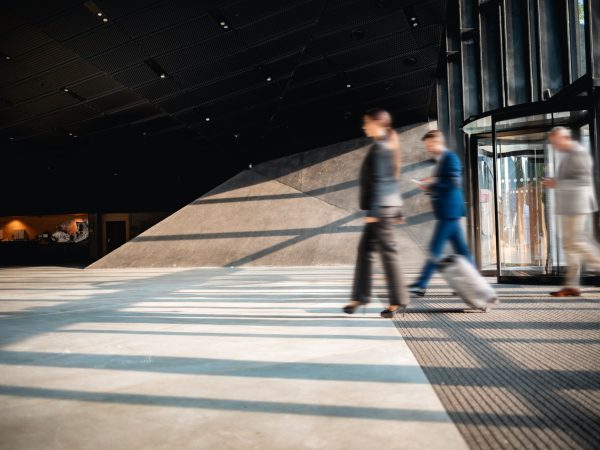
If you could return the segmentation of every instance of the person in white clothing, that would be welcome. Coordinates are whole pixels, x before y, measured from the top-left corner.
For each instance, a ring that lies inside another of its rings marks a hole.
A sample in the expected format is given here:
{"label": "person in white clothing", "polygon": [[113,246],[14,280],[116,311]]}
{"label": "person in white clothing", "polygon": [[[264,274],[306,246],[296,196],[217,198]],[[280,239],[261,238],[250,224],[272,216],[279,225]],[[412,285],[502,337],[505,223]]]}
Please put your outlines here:
{"label": "person in white clothing", "polygon": [[598,210],[598,206],[594,188],[593,169],[593,160],[587,151],[576,141],[572,137],[569,129],[560,126],[552,129],[549,134],[549,141],[556,150],[563,153],[563,157],[559,165],[556,178],[544,178],[543,185],[547,188],[556,189],[556,204],[555,213],[560,216],[562,228],[562,241],[567,261],[567,272],[564,288],[550,294],[557,297],[577,297],[581,295],[580,284],[580,272],[581,262],[584,262],[600,274],[600,246],[586,230],[586,224],[591,218],[592,213]]}

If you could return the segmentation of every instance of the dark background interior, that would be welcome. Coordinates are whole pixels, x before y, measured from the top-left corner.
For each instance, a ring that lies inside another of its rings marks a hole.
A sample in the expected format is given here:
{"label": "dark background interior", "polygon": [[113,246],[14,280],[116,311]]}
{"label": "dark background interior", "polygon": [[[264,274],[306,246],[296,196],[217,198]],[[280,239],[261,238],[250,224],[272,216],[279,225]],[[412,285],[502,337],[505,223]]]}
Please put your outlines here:
{"label": "dark background interior", "polygon": [[360,136],[361,112],[374,105],[390,109],[399,125],[423,121],[435,114],[434,84],[445,12],[445,0],[221,0],[150,0],[40,1],[23,0],[0,2],[0,137],[4,158],[0,171],[5,189],[0,214],[35,214],[83,211],[174,211],[253,163]]}

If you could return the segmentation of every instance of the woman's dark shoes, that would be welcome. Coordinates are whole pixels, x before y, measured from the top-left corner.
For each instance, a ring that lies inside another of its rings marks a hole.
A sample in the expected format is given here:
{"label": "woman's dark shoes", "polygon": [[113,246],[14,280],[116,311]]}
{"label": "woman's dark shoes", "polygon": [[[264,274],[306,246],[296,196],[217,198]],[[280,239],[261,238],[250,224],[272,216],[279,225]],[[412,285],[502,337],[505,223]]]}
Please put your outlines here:
{"label": "woman's dark shoes", "polygon": [[364,313],[366,308],[367,302],[356,301],[352,301],[351,303],[343,307],[343,312],[347,314],[353,314],[359,306],[363,306],[363,315]]}
{"label": "woman's dark shoes", "polygon": [[403,313],[403,317],[405,312],[408,305],[392,305],[380,312],[381,317],[386,318],[393,318],[396,313],[401,312]]}
{"label": "woman's dark shoes", "polygon": [[427,290],[421,287],[417,284],[411,284],[408,288],[410,293],[416,296],[420,297],[424,297]]}

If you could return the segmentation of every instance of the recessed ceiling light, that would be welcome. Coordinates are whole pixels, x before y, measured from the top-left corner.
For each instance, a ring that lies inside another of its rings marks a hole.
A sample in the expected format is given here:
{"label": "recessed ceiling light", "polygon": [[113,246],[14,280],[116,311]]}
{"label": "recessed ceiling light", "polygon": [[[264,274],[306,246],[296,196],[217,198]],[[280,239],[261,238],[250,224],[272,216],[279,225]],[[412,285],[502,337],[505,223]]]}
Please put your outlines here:
{"label": "recessed ceiling light", "polygon": [[412,66],[416,64],[418,61],[418,59],[416,57],[412,56],[413,57],[408,57],[404,59],[403,58],[403,63],[408,66]]}
{"label": "recessed ceiling light", "polygon": [[156,61],[151,58],[148,59],[143,62],[156,74],[156,75],[162,79],[166,78],[168,74],[167,73]]}
{"label": "recessed ceiling light", "polygon": [[348,88],[352,87],[352,84],[346,72],[337,72],[336,76],[340,84],[346,88]]}
{"label": "recessed ceiling light", "polygon": [[11,136],[10,138],[9,136],[9,140],[14,140],[15,138]]}
{"label": "recessed ceiling light", "polygon": [[73,91],[66,87],[63,87],[58,90],[65,93],[71,97],[81,102],[84,102],[86,99],[77,93],[78,92]]}
{"label": "recessed ceiling light", "polygon": [[364,30],[360,29],[353,29],[350,34],[351,34],[351,37],[357,40],[362,39],[363,39],[365,34]]}
{"label": "recessed ceiling light", "polygon": [[73,137],[73,138],[77,138],[78,136],[74,134]]}
{"label": "recessed ceiling light", "polygon": [[205,120],[207,122],[209,122],[211,120],[210,117],[206,117]]}
{"label": "recessed ceiling light", "polygon": [[97,4],[92,0],[88,0],[83,3],[83,4],[95,17],[102,18],[103,22],[107,22],[108,20],[105,16],[104,12],[103,12]]}
{"label": "recessed ceiling light", "polygon": [[73,133],[71,132],[68,133],[69,136],[73,136]]}
{"label": "recessed ceiling light", "polygon": [[418,20],[419,22],[418,16],[415,11],[415,7],[413,5],[409,5],[404,8],[403,7],[405,17],[409,24],[411,26],[414,28],[418,26]]}
{"label": "recessed ceiling light", "polygon": [[267,82],[271,82],[272,80],[272,79],[269,75],[266,79]]}
{"label": "recessed ceiling light", "polygon": [[11,60],[11,57],[9,55],[5,55],[4,59],[7,60]]}
{"label": "recessed ceiling light", "polygon": [[210,15],[213,19],[217,25],[224,29],[228,29],[229,27],[228,23],[226,18],[219,9],[216,9],[209,12]]}

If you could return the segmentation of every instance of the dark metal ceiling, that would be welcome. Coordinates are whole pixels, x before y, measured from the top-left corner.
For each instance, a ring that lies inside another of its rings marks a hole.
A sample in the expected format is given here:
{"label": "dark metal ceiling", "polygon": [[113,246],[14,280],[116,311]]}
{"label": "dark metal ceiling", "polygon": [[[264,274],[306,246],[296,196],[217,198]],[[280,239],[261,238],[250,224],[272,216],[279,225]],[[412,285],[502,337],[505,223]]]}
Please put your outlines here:
{"label": "dark metal ceiling", "polygon": [[[151,138],[155,142],[185,142],[209,151],[228,151],[249,155],[245,158],[257,160],[357,136],[359,115],[364,109],[378,104],[392,110],[399,124],[425,120],[430,107],[445,11],[445,0],[178,0],[174,1],[132,0],[57,1],[5,0],[0,5],[0,141],[17,149],[57,149],[126,142],[128,147],[143,145]],[[256,156],[257,147],[271,149]]]}

